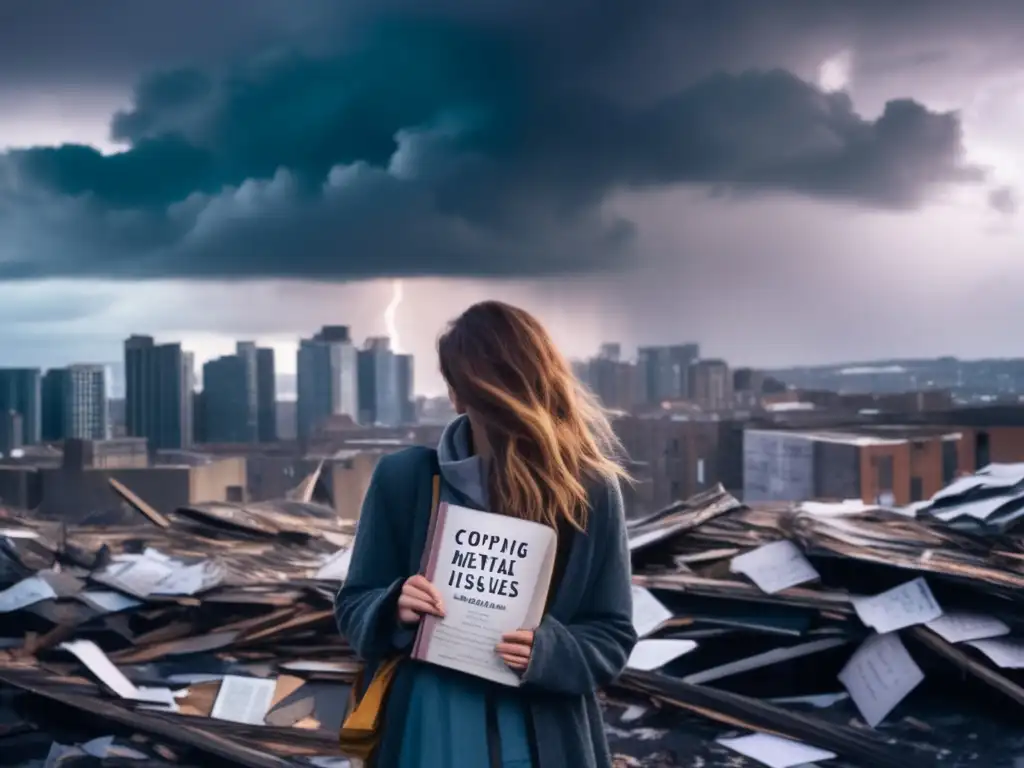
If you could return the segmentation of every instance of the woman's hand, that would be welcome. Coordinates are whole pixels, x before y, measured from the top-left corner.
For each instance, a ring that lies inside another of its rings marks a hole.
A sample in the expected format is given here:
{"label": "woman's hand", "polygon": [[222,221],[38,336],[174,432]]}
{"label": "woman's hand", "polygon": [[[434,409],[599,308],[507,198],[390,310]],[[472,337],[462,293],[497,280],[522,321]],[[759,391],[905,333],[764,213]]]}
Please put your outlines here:
{"label": "woman's hand", "polygon": [[502,635],[503,641],[496,646],[497,653],[509,667],[517,671],[526,671],[531,656],[534,638],[534,632],[530,630],[519,630]]}
{"label": "woman's hand", "polygon": [[418,623],[423,615],[444,616],[444,607],[440,592],[423,576],[418,574],[410,577],[404,582],[398,601],[398,617],[401,624],[408,625],[414,625]]}

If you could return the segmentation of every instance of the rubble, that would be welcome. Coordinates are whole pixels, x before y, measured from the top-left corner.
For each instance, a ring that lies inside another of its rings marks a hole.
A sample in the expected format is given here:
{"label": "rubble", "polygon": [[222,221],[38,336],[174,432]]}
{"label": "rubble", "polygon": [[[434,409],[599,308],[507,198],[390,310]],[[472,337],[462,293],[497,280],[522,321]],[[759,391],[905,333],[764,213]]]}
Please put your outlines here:
{"label": "rubble", "polygon": [[[1012,765],[1024,752],[1018,721],[1024,701],[1024,533],[1014,534],[1024,501],[1024,466],[994,467],[955,482],[930,501],[905,509],[886,509],[850,502],[746,507],[719,487],[629,525],[639,643],[621,680],[602,694],[608,732],[618,766],[843,766]],[[353,529],[315,499],[315,481],[309,480],[285,501],[256,504],[207,504],[161,515],[124,486],[114,489],[138,514],[137,526],[70,526],[10,516],[0,520],[0,745],[6,765],[127,765],[344,766],[335,746],[357,663],[333,622],[332,599],[345,574]]]}

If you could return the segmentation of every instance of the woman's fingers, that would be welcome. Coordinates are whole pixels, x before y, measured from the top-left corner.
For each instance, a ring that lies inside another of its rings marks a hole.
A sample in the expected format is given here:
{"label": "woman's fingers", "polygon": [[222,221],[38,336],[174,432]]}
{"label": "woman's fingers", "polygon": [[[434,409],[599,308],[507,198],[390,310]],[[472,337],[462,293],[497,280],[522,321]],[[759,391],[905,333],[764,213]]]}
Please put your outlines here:
{"label": "woman's fingers", "polygon": [[426,614],[441,616],[442,614],[438,611],[433,602],[403,593],[399,598],[398,605],[399,609],[407,610],[421,615]]}
{"label": "woman's fingers", "polygon": [[421,599],[425,599],[433,603],[439,611],[439,615],[443,615],[444,611],[443,600],[439,590],[428,580],[424,576],[417,574],[407,580],[402,591],[408,590],[418,592]]}
{"label": "woman's fingers", "polygon": [[531,654],[531,647],[513,643],[501,643],[496,646],[497,653],[504,658],[509,657],[525,660],[528,660]]}
{"label": "woman's fingers", "polygon": [[502,640],[505,642],[532,646],[534,634],[531,630],[518,630],[507,633],[502,636]]}
{"label": "woman's fingers", "polygon": [[502,654],[499,654],[500,658],[510,667],[517,670],[525,670],[528,664],[528,660],[522,657]]}

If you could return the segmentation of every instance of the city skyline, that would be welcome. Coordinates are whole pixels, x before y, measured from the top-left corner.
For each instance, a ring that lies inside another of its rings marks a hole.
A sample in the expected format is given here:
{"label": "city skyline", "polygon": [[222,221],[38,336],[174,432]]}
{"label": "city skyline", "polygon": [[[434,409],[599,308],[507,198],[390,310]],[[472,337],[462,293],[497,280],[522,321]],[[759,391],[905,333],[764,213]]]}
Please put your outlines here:
{"label": "city skyline", "polygon": [[[567,0],[556,14],[537,0],[475,4],[453,0],[416,14],[408,0],[348,4],[259,0],[240,11],[189,0],[165,7],[114,0],[86,9],[43,1],[9,11],[0,33],[0,235],[0,344],[10,365],[47,367],[114,358],[124,328],[182,341],[202,362],[230,352],[234,338],[254,339],[288,361],[291,340],[340,318],[372,337],[384,334],[394,278],[403,278],[404,296],[394,322],[424,391],[440,391],[432,345],[444,322],[478,298],[500,297],[537,312],[570,357],[584,357],[610,337],[632,347],[698,338],[708,354],[762,368],[824,362],[951,354],[967,358],[1016,356],[1024,265],[1016,256],[1018,190],[1024,182],[1024,157],[1017,145],[1024,114],[1016,105],[1021,54],[1013,32],[1024,18],[1024,5],[1006,0],[877,3],[615,2],[603,5]],[[360,103],[361,121],[346,120],[348,103]]]}

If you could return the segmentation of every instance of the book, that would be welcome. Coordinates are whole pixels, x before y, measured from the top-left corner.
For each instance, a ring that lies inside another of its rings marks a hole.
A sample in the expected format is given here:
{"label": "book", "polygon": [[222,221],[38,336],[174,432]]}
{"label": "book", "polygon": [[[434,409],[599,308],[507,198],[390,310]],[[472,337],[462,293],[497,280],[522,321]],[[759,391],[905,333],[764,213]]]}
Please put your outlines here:
{"label": "book", "polygon": [[542,618],[553,573],[557,544],[557,533],[546,525],[441,502],[431,523],[423,563],[423,574],[441,593],[446,612],[446,617],[425,616],[421,619],[411,654],[412,658],[456,670],[504,685],[517,686],[521,684],[520,676],[505,664],[495,649],[504,634],[521,629],[535,629]]}

